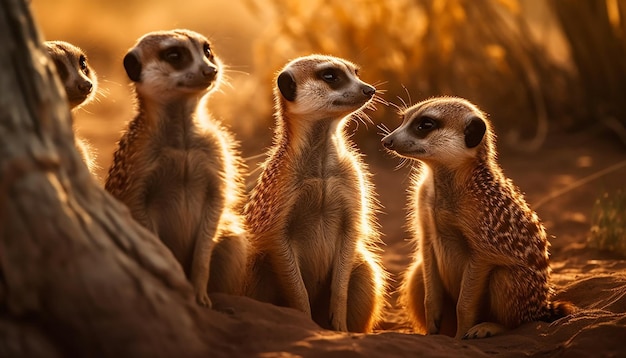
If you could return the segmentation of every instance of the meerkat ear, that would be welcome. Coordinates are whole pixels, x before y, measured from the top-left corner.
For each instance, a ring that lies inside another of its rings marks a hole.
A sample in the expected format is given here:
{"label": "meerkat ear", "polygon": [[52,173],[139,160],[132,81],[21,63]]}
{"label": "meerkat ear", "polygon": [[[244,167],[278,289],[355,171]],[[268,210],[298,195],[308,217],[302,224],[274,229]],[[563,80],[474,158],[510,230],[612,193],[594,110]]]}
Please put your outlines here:
{"label": "meerkat ear", "polygon": [[129,51],[126,55],[123,60],[123,64],[125,69],[128,76],[132,81],[136,82],[140,81],[142,66],[140,61],[137,55],[133,51]]}
{"label": "meerkat ear", "polygon": [[485,122],[481,119],[477,117],[473,117],[470,121],[466,126],[464,131],[465,137],[465,143],[468,148],[473,148],[479,145],[483,138],[486,131],[486,126]]}
{"label": "meerkat ear", "polygon": [[284,98],[288,101],[294,101],[296,97],[296,83],[294,78],[291,73],[287,69],[278,76],[277,83],[279,89]]}

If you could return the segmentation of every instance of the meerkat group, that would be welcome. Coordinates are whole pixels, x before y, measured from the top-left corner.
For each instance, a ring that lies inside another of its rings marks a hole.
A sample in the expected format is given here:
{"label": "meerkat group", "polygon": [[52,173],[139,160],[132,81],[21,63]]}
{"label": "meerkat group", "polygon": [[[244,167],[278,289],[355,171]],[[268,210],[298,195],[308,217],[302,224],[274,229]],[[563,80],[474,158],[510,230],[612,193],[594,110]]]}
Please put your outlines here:
{"label": "meerkat group", "polygon": [[[346,133],[346,124],[372,102],[377,89],[359,79],[358,66],[344,59],[325,55],[311,55],[293,59],[276,75],[274,89],[276,127],[273,141],[255,187],[247,195],[243,181],[247,174],[235,136],[207,111],[207,98],[220,84],[223,67],[207,38],[189,29],[151,32],[141,37],[123,58],[123,66],[134,89],[137,114],[126,127],[116,149],[104,188],[128,207],[133,218],[157,236],[172,252],[194,289],[198,304],[211,307],[209,293],[218,292],[247,296],[265,302],[297,309],[323,327],[339,331],[372,332],[380,322],[387,297],[388,274],[382,264],[379,227],[375,217],[378,206],[370,175],[361,155]],[[415,245],[414,261],[402,277],[399,303],[407,309],[410,322],[417,334],[448,334],[459,339],[489,337],[529,321],[558,319],[574,311],[570,302],[551,301],[549,246],[544,228],[513,183],[505,177],[496,160],[495,135],[487,116],[466,99],[438,96],[402,110],[403,124],[383,138],[382,144],[390,153],[417,161],[409,194],[409,223]],[[48,42],[47,47],[65,87],[72,109],[92,97],[96,87],[95,73],[89,69],[83,51],[64,42]]]}

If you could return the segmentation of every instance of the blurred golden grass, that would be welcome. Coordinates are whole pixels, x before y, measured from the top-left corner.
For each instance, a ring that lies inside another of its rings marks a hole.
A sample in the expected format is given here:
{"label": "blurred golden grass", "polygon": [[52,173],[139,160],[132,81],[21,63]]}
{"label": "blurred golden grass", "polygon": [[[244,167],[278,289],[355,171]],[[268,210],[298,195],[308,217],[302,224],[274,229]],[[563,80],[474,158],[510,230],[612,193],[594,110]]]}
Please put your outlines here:
{"label": "blurred golden grass", "polygon": [[[383,97],[395,103],[415,101],[433,96],[452,95],[466,97],[491,114],[492,119],[511,145],[537,149],[547,133],[549,116],[562,115],[571,90],[566,47],[547,5],[538,2],[525,9],[525,3],[515,0],[480,2],[469,0],[402,0],[390,1],[356,0],[310,0],[303,2],[296,0],[275,1],[259,5],[255,0],[246,0],[247,5],[253,12],[261,12],[273,20],[255,42],[254,55],[255,67],[268,66],[263,83],[269,83],[274,73],[288,59],[313,52],[318,52],[344,57],[361,65],[363,79],[386,91]],[[376,122],[385,122],[391,129],[398,125],[399,120],[392,109],[373,113]],[[361,143],[365,146],[374,142],[375,131],[357,133],[357,137],[371,137]],[[537,139],[524,142],[523,137]]]}
{"label": "blurred golden grass", "polygon": [[[89,2],[73,0],[34,1],[31,6],[45,38],[69,41],[83,48],[100,79],[100,102],[86,106],[77,116],[78,129],[100,149],[100,165],[107,168],[116,142],[125,122],[131,118],[133,110],[128,82],[120,63],[125,53],[144,33],[160,29],[187,28],[208,35],[219,57],[230,67],[227,73],[230,85],[224,85],[210,100],[211,111],[232,128],[243,145],[244,155],[258,154],[271,142],[273,80],[276,72],[291,58],[311,53],[323,53],[347,58],[361,66],[364,80],[376,85],[385,99],[397,103],[415,101],[436,95],[454,95],[466,97],[488,112],[501,133],[513,133],[523,137],[533,137],[547,114],[555,114],[550,108],[562,108],[567,95],[566,48],[545,5],[536,4],[525,9],[524,2],[516,0],[477,2],[470,0],[308,0],[258,1],[250,0],[173,2],[164,0]],[[357,131],[355,137],[364,151],[382,158],[375,126],[367,129]],[[391,129],[400,123],[393,106],[369,113],[376,123],[384,122]]]}
{"label": "blurred golden grass", "polygon": [[617,190],[613,192],[606,192],[600,197],[595,202],[592,213],[592,224],[588,238],[588,247],[609,251],[619,255],[620,256],[626,258],[626,191],[622,190]]}

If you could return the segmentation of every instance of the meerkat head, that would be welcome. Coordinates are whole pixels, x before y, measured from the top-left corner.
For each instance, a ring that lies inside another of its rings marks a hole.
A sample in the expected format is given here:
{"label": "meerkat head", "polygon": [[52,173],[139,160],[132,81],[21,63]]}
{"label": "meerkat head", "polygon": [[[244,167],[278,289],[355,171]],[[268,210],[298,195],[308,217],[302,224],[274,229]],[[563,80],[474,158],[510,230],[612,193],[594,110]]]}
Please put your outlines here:
{"label": "meerkat head", "polygon": [[288,63],[278,75],[275,96],[277,100],[277,105],[283,112],[305,118],[319,119],[324,118],[342,118],[358,110],[370,101],[376,92],[375,88],[359,79],[357,66],[350,62],[336,57],[317,55],[312,55],[298,58]]}
{"label": "meerkat head", "polygon": [[49,55],[55,65],[58,74],[64,86],[71,110],[72,109],[82,104],[88,103],[95,96],[97,85],[97,78],[95,72],[89,67],[85,53],[79,48],[69,43],[61,41],[48,41],[43,43],[47,49]]}
{"label": "meerkat head", "polygon": [[129,78],[134,82],[137,93],[143,97],[162,100],[168,98],[173,98],[202,95],[217,87],[220,77],[220,62],[215,56],[207,38],[195,32],[187,30],[174,30],[170,31],[161,31],[149,33],[140,38],[136,44],[124,57],[123,64]]}
{"label": "meerkat head", "polygon": [[428,164],[436,164],[453,167],[461,164],[484,153],[491,156],[492,148],[493,134],[485,114],[469,101],[460,98],[448,97],[441,97],[427,100],[410,107],[402,112],[403,122],[399,127],[382,139],[382,143],[385,148],[400,156],[420,160]]}

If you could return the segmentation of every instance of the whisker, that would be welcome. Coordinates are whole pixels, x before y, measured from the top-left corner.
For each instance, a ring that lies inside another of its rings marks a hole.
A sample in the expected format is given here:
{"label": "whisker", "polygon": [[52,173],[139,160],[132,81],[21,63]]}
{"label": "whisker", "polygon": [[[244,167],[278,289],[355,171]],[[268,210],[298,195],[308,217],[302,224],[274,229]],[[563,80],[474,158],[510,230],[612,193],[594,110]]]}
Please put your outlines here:
{"label": "whisker", "polygon": [[389,81],[378,81],[372,84],[372,85],[377,88],[378,91],[378,86],[380,86],[388,84]]}
{"label": "whisker", "polygon": [[258,165],[256,168],[248,172],[248,176],[256,175],[254,174],[262,170],[265,167],[262,165]]}
{"label": "whisker", "polygon": [[407,103],[402,97],[398,96],[396,97],[401,101],[402,105],[401,108],[398,108],[401,110],[409,108],[409,105]]}
{"label": "whisker", "polygon": [[[410,93],[406,86],[403,83],[402,85],[403,89],[404,89],[406,94],[407,94],[409,106],[412,106],[413,105]],[[407,107],[408,109],[408,106]]]}
{"label": "whisker", "polygon": [[223,70],[225,71],[223,72],[228,73],[235,73],[247,75],[250,75],[250,73],[245,71],[230,69],[232,68],[227,68]]}
{"label": "whisker", "polygon": [[359,122],[365,125],[366,129],[369,129],[368,123],[373,125],[373,121],[371,119],[367,114],[362,111],[358,111],[360,112],[355,113],[352,119],[356,119],[357,126],[357,130],[359,126]]}
{"label": "whisker", "polygon": [[396,166],[394,169],[394,171],[400,170],[400,169],[404,168],[407,164],[411,162],[408,158],[406,158],[402,157],[401,159],[400,157],[400,162]]}
{"label": "whisker", "polygon": [[381,123],[377,125],[377,128],[381,131],[376,134],[378,134],[382,136],[385,136],[391,133],[391,130],[383,123]]}
{"label": "whisker", "polygon": [[260,158],[262,158],[266,156],[266,153],[261,153],[259,154],[243,158],[243,160],[247,162],[256,160]]}
{"label": "whisker", "polygon": [[402,112],[405,109],[409,107],[404,106],[406,107],[401,107],[401,106],[393,102],[388,102],[388,106],[389,105],[395,108],[398,112]]}
{"label": "whisker", "polygon": [[389,106],[389,102],[383,98],[377,95],[376,94],[373,98],[373,102],[381,103],[382,104],[386,106]]}

